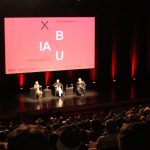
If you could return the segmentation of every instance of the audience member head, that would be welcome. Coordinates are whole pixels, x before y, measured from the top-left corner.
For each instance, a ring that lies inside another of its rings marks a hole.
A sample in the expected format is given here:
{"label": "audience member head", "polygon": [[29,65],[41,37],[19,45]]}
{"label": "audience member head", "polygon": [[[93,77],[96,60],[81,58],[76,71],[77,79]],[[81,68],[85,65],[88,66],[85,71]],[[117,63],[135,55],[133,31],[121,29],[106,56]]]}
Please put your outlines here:
{"label": "audience member head", "polygon": [[82,121],[77,123],[78,127],[81,129],[85,129],[85,121],[84,120]]}
{"label": "audience member head", "polygon": [[79,77],[78,80],[79,84],[82,80],[81,77]]}
{"label": "audience member head", "polygon": [[72,125],[67,126],[62,132],[57,142],[57,146],[56,146],[58,150],[78,150],[80,146],[80,130],[76,125],[72,124]]}
{"label": "audience member head", "polygon": [[93,120],[91,122],[91,127],[93,131],[97,132],[101,131],[102,128],[101,121],[97,119]]}
{"label": "audience member head", "polygon": [[112,133],[116,133],[117,129],[117,124],[115,120],[113,119],[108,119],[105,123],[105,125],[107,132]]}
{"label": "audience member head", "polygon": [[45,131],[37,126],[33,125],[25,125],[23,124],[19,126],[10,133],[8,135],[8,150],[31,150],[29,149],[36,150],[48,150],[48,138]]}
{"label": "audience member head", "polygon": [[36,125],[41,126],[45,126],[45,128],[47,124],[45,120],[40,118],[38,118],[35,122]]}
{"label": "audience member head", "polygon": [[116,119],[117,126],[118,130],[121,128],[124,123],[126,123],[126,119],[124,117],[120,117]]}
{"label": "audience member head", "polygon": [[4,142],[7,136],[6,132],[4,131],[0,131],[0,141],[3,142]]}
{"label": "audience member head", "polygon": [[150,149],[150,145],[149,141],[150,137],[150,129],[147,124],[143,123],[135,122],[132,123],[124,124],[123,125],[120,131],[119,130],[118,138],[119,146],[119,150],[146,150]]}
{"label": "audience member head", "polygon": [[55,130],[56,130],[60,128],[60,124],[59,123],[55,123],[52,125],[52,129]]}
{"label": "audience member head", "polygon": [[35,85],[38,85],[40,83],[37,81],[35,81]]}

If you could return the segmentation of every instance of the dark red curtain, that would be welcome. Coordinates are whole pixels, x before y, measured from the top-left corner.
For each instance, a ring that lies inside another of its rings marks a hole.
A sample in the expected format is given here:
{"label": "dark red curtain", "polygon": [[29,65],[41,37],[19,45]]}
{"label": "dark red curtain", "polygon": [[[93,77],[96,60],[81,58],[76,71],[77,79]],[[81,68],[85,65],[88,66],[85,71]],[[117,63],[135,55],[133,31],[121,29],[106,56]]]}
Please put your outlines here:
{"label": "dark red curtain", "polygon": [[132,31],[133,29],[133,31],[131,39],[130,48],[130,57],[131,61],[130,59],[131,65],[131,77],[134,81],[136,79],[137,75],[137,70],[138,56],[138,52],[140,44],[139,43],[139,33],[138,24],[138,20],[135,19],[133,27]]}
{"label": "dark red curtain", "polygon": [[50,81],[50,72],[45,72],[45,85],[48,86]]}
{"label": "dark red curtain", "polygon": [[22,89],[24,88],[25,80],[25,75],[22,73],[18,75],[19,80],[19,84],[21,90]]}

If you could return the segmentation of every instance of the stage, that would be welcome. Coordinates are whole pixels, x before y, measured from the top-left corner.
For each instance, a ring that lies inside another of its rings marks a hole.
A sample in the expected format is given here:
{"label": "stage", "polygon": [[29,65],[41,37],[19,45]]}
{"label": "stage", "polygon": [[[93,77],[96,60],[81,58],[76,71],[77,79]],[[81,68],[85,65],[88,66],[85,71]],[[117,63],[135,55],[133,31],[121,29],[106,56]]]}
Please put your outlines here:
{"label": "stage", "polygon": [[18,93],[13,95],[9,95],[1,97],[0,102],[0,119],[8,118],[12,118],[19,115],[23,117],[34,116],[45,114],[47,114],[51,116],[60,115],[68,116],[70,115],[85,114],[92,113],[90,114],[98,113],[102,111],[104,111],[114,109],[119,109],[124,108],[129,106],[133,106],[141,104],[149,104],[150,99],[150,95],[147,87],[137,88],[139,87],[124,87],[124,88],[112,86],[111,88],[101,88],[95,89],[95,88],[87,90],[86,95],[84,96],[79,96],[74,93],[71,95],[65,95],[62,97],[48,96],[50,97],[43,97],[39,99],[35,99],[30,97],[29,92],[25,92],[21,91]]}

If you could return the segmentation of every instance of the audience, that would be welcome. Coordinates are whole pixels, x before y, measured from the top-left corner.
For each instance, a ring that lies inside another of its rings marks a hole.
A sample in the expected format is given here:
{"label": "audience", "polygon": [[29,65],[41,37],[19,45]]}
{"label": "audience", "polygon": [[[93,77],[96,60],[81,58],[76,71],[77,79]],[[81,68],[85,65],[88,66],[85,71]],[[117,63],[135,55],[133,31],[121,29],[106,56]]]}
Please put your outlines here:
{"label": "audience", "polygon": [[53,116],[43,117],[44,118],[37,117],[37,119],[30,121],[30,124],[22,119],[20,119],[17,122],[16,119],[8,121],[8,123],[4,125],[2,121],[0,123],[0,150],[26,150],[30,149],[43,150],[101,150],[150,150],[149,138],[150,140],[150,108],[147,104],[146,106],[139,105],[139,106],[126,109],[119,110],[112,110],[84,116],[81,116],[80,114],[67,117],[62,116],[58,117]]}

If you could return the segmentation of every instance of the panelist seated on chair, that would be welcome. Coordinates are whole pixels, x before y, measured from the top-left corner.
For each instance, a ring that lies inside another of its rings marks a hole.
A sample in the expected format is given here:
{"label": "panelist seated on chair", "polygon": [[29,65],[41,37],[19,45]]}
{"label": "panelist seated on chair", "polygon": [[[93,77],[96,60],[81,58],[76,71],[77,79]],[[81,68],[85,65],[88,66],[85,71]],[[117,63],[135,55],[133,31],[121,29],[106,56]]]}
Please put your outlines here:
{"label": "panelist seated on chair", "polygon": [[38,81],[35,81],[33,89],[34,88],[35,89],[37,98],[41,98],[43,93],[42,91],[42,87],[39,83]]}
{"label": "panelist seated on chair", "polygon": [[53,92],[55,92],[55,96],[59,96],[59,97],[63,96],[63,85],[58,78],[55,83],[53,85],[55,91]]}
{"label": "panelist seated on chair", "polygon": [[80,78],[78,78],[78,80],[76,84],[76,86],[77,94],[83,96],[81,95],[85,95],[86,91],[86,83]]}

